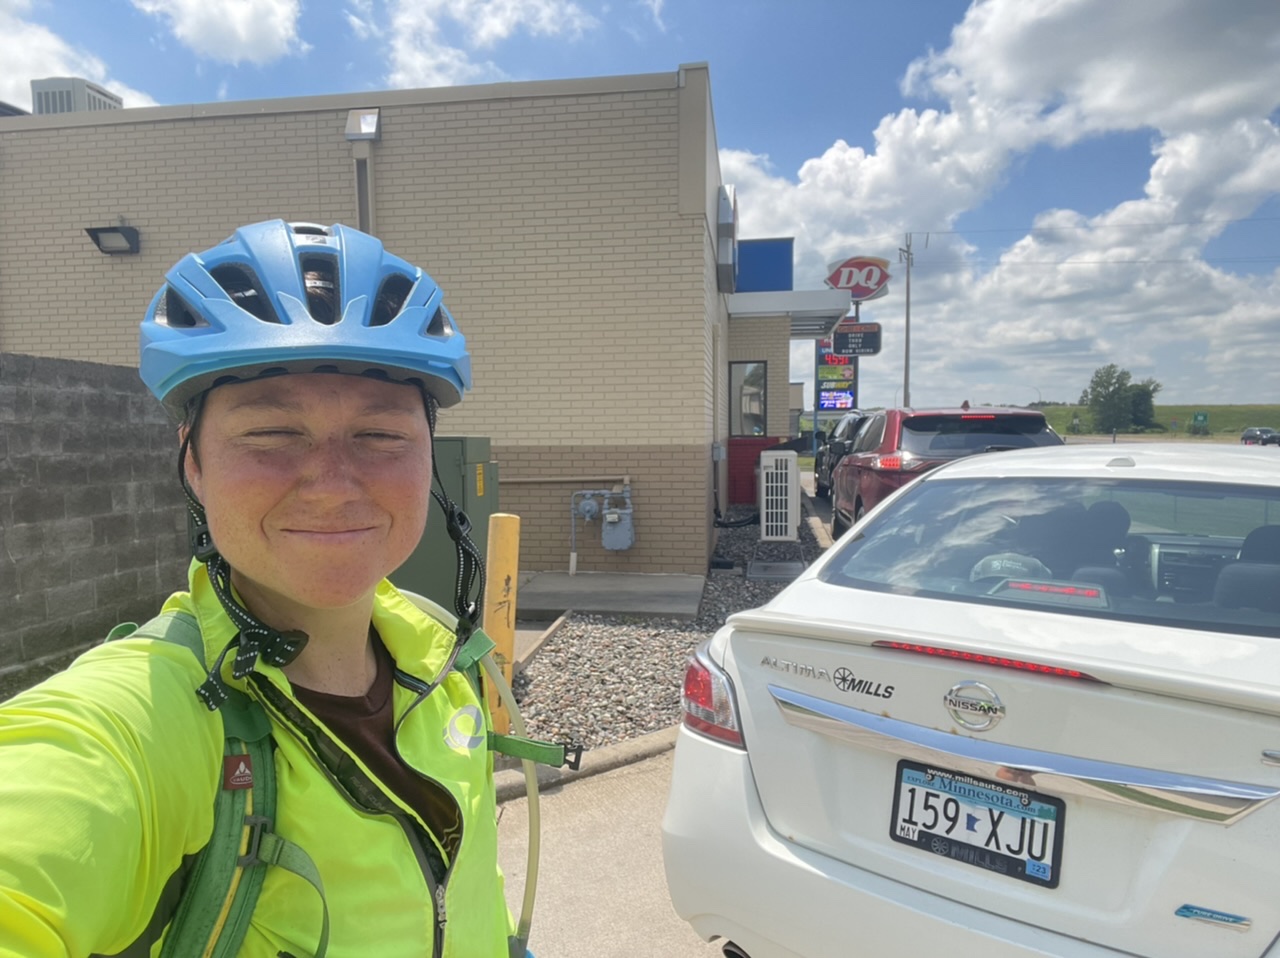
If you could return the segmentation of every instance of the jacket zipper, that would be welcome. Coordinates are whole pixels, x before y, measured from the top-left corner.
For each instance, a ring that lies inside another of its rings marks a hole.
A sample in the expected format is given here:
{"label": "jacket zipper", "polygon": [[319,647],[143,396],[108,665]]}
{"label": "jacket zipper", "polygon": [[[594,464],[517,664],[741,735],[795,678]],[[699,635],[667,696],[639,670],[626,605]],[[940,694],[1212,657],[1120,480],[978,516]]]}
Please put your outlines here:
{"label": "jacket zipper", "polygon": [[[445,893],[453,862],[453,855],[446,859],[442,842],[425,827],[422,831],[435,842],[444,873],[440,881],[436,880],[429,854],[421,843],[416,826],[375,783],[353,765],[353,771],[376,793],[386,799],[394,810],[368,807],[354,799],[348,787],[333,773],[328,764],[318,753],[289,712],[297,709],[297,705],[260,673],[253,673],[251,685],[261,693],[258,697],[263,706],[280,718],[279,722],[314,758],[322,773],[348,802],[362,811],[388,815],[397,821],[406,835],[428,888],[433,914],[433,945],[432,958],[443,958],[444,933],[446,924]],[[406,715],[436,688],[396,669],[396,680],[410,679],[404,683],[423,692],[406,711]],[[405,763],[414,773],[440,788],[457,805],[457,801],[447,787]],[[314,726],[314,734],[321,736],[331,749],[342,749],[332,738]],[[459,835],[457,846],[461,846],[462,813],[458,807]],[[298,713],[303,722],[308,725],[314,724]],[[277,695],[287,708],[273,700]],[[396,743],[397,757],[401,757]]]}
{"label": "jacket zipper", "polygon": [[[452,793],[440,783],[420,771],[411,763],[406,761],[400,751],[398,741],[399,728],[411,712],[430,696],[441,684],[449,669],[445,669],[435,681],[428,683],[397,668],[394,672],[394,678],[397,683],[416,692],[417,696],[395,723],[392,743],[397,756],[405,767],[421,778],[438,786],[453,798]],[[457,855],[452,855],[448,858],[443,878],[434,888],[433,906],[436,917],[432,955],[436,958],[443,958],[445,934],[447,920],[446,895],[449,880]],[[458,811],[459,827],[455,849],[461,849],[465,820],[459,806]],[[457,800],[453,799],[456,807]]]}

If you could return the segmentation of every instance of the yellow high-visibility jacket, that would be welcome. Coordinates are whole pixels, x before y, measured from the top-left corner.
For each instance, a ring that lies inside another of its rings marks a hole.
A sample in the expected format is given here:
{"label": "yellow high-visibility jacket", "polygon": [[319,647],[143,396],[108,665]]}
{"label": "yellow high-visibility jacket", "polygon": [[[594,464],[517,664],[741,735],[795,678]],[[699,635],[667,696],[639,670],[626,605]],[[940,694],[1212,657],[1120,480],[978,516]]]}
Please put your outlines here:
{"label": "yellow high-visibility jacket", "polygon": [[[0,704],[0,958],[56,958],[117,953],[135,941],[151,921],[161,891],[184,859],[205,847],[211,833],[215,795],[222,786],[224,735],[220,713],[210,713],[194,692],[207,676],[188,649],[162,640],[126,638],[93,648],[60,674]],[[430,835],[448,868],[443,892],[443,953],[435,945],[438,911],[430,892],[435,883],[412,836],[428,825],[375,779],[379,793],[399,808],[399,814],[361,812],[349,801],[314,754],[306,734],[280,708],[319,725],[296,700],[282,671],[260,663],[256,670],[269,681],[278,797],[274,832],[307,852],[320,871],[330,916],[329,958],[506,958],[512,925],[497,864],[497,834],[492,757],[487,747],[484,706],[467,676],[453,671],[425,698],[420,693],[441,673],[456,639],[384,580],[378,588],[372,621],[398,667],[393,698],[398,752],[412,768],[443,786],[456,805],[462,835]],[[320,898],[310,884],[280,867],[269,866],[240,957],[312,956],[323,924]],[[198,620],[209,667],[236,633],[208,581],[204,565],[193,564],[189,592],[173,594],[164,610],[189,612]],[[231,680],[228,663],[222,672],[228,683],[263,701],[264,695],[249,682]],[[366,776],[373,777],[334,735],[324,748],[341,750]]]}

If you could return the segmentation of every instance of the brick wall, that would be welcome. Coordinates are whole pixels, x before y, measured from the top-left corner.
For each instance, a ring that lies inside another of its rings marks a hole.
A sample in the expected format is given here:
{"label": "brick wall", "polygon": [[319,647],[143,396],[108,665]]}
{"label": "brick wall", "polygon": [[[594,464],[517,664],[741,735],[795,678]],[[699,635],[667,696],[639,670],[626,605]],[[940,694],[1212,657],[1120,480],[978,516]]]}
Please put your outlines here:
{"label": "brick wall", "polygon": [[[706,510],[708,451],[703,445],[634,445],[624,446],[494,446],[500,472],[500,508],[522,516],[520,567],[530,570],[567,570],[571,538],[570,515],[572,492],[591,489],[610,490],[629,478],[636,544],[628,550],[604,550],[600,521],[575,520],[575,532],[579,571],[705,574],[707,569]],[[590,469],[592,463],[608,462],[608,471]],[[623,506],[622,498],[610,499],[610,506]]]}
{"label": "brick wall", "polygon": [[165,596],[184,585],[187,560],[184,510],[176,476],[176,432],[131,368],[0,352],[0,672],[97,641],[118,621],[144,621],[156,613]]}
{"label": "brick wall", "polygon": [[[21,189],[0,189],[0,271],[19,280],[0,284],[0,351],[135,365],[138,322],[167,269],[185,252],[215,244],[242,223],[273,217],[323,222],[355,222],[353,147],[343,135],[348,108],[380,106],[382,139],[371,146],[376,230],[390,249],[429,270],[441,286],[472,351],[475,389],[462,405],[442,412],[442,429],[451,435],[489,436],[495,449],[587,450],[574,472],[627,473],[640,446],[664,460],[672,449],[693,450],[691,463],[649,479],[642,493],[652,502],[696,500],[702,571],[713,542],[710,443],[724,436],[728,342],[736,335],[715,285],[715,205],[720,176],[706,68],[678,73],[130,110],[80,115],[15,117],[0,125],[0,170]],[[131,256],[104,256],[82,231],[122,219],[142,231],[142,252]],[[527,543],[544,528],[552,538],[529,551],[562,562],[567,550],[558,502],[550,513],[524,512]],[[685,552],[685,518],[670,551],[651,525],[623,561],[653,569]],[[786,334],[779,355],[770,359],[770,397],[786,396]],[[59,289],[57,309],[50,309],[50,288]]]}

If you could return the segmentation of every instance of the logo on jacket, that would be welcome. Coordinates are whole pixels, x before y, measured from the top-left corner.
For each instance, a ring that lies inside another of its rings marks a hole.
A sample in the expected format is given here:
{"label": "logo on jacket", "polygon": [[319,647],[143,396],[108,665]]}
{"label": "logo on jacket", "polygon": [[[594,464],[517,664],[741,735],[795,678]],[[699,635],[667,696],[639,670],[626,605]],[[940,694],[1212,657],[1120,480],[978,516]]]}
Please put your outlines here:
{"label": "logo on jacket", "polygon": [[479,707],[472,705],[466,705],[455,712],[449,721],[444,731],[444,743],[452,749],[475,749],[484,743],[486,739],[483,717]]}

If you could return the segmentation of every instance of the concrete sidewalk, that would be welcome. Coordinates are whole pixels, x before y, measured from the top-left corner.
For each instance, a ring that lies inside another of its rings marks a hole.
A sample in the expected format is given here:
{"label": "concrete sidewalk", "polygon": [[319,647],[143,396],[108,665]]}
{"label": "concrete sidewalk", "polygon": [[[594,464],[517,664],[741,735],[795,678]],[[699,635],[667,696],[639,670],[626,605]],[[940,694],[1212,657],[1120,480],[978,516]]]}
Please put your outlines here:
{"label": "concrete sidewalk", "polygon": [[584,572],[573,575],[563,571],[521,573],[516,598],[517,618],[524,620],[551,620],[570,610],[585,613],[651,615],[688,619],[697,617],[706,575]]}
{"label": "concrete sidewalk", "polygon": [[[529,946],[538,958],[633,958],[640,955],[668,958],[713,958],[722,954],[719,945],[702,941],[689,925],[676,915],[669,900],[662,860],[660,827],[671,776],[673,730],[652,734],[666,739],[666,747],[642,761],[624,765],[567,788],[548,787],[540,797],[541,837],[538,885]],[[514,914],[519,917],[526,875],[528,839],[528,803],[523,797],[502,804],[499,825],[499,857],[507,882],[507,900]]]}

